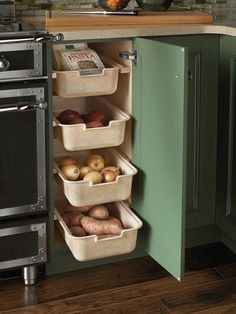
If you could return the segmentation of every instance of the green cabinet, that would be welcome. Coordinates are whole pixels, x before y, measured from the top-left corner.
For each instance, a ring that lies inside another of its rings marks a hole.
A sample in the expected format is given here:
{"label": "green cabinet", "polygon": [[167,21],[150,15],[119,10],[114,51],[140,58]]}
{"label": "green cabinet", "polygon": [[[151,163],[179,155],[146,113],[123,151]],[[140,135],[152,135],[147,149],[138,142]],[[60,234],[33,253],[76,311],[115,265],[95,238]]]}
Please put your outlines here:
{"label": "green cabinet", "polygon": [[184,244],[186,197],[186,157],[187,95],[188,55],[185,48],[147,39],[134,39],[134,49],[138,51],[138,64],[133,67],[133,111],[134,123],[133,162],[138,167],[139,173],[136,177],[132,198],[132,206],[142,218],[144,223],[139,240],[145,251],[155,259],[171,273],[180,280],[183,273],[185,242]]}
{"label": "green cabinet", "polygon": [[142,248],[178,279],[182,278],[184,267],[185,229],[185,220],[188,228],[194,228],[215,223],[216,156],[217,130],[217,99],[218,73],[218,36],[196,36],[165,37],[156,39],[134,39],[134,48],[138,55],[138,62],[133,67],[133,115],[134,119],[133,142],[133,161],[140,171],[135,181],[132,198],[133,207],[144,221],[144,226],[141,232],[140,241]]}
{"label": "green cabinet", "polygon": [[[142,249],[135,252],[136,256],[144,255],[143,250],[180,281],[184,273],[184,255],[186,244],[191,245],[210,242],[217,238],[236,251],[236,170],[236,100],[235,96],[236,84],[236,38],[227,36],[205,34],[201,35],[170,36],[94,42],[94,50],[117,61],[120,51],[137,50],[137,63],[132,65],[132,79],[128,73],[119,79],[119,90],[109,98],[126,106],[129,99],[129,90],[132,82],[132,133],[132,143],[128,140],[128,146],[132,146],[132,161],[138,169],[138,173],[134,178],[132,193],[132,207],[142,220],[143,225],[138,234],[138,246]],[[72,259],[64,260],[69,252],[59,251],[62,264],[66,264],[66,270],[91,266],[115,261],[113,259],[97,261],[79,267]],[[134,258],[133,254],[117,258]],[[56,266],[51,262],[52,268]]]}
{"label": "green cabinet", "polygon": [[236,184],[236,38],[228,36],[221,36],[220,47],[220,52],[219,67],[220,71],[219,88],[219,102],[218,135],[218,160],[217,167],[218,171],[217,182],[217,214],[216,218],[217,224],[221,231],[221,238],[223,242],[235,252],[236,252]]}

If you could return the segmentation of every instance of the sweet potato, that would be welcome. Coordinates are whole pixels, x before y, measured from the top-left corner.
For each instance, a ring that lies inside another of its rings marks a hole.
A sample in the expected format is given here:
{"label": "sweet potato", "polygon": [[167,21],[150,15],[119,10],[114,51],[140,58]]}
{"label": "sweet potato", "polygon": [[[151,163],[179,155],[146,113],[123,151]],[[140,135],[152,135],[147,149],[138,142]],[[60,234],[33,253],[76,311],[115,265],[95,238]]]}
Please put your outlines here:
{"label": "sweet potato", "polygon": [[95,206],[89,210],[88,215],[88,216],[96,219],[105,220],[108,218],[109,214],[109,212],[106,206],[102,205],[97,205]]}
{"label": "sweet potato", "polygon": [[81,224],[81,218],[84,216],[79,212],[77,213],[67,213],[62,216],[62,217],[64,221],[68,227],[76,226],[80,226]]}
{"label": "sweet potato", "polygon": [[109,234],[118,235],[121,233],[122,229],[121,223],[118,219],[104,220],[99,220],[91,217],[85,216],[84,215],[81,219],[81,224],[83,228],[86,232],[87,233],[91,235],[104,235]]}
{"label": "sweet potato", "polygon": [[72,234],[72,235],[80,237],[86,236],[86,233],[82,227],[78,226],[74,226],[69,228]]}
{"label": "sweet potato", "polygon": [[94,205],[90,205],[77,207],[72,205],[68,202],[65,206],[64,209],[64,213],[75,212],[83,212],[81,213],[89,211]]}

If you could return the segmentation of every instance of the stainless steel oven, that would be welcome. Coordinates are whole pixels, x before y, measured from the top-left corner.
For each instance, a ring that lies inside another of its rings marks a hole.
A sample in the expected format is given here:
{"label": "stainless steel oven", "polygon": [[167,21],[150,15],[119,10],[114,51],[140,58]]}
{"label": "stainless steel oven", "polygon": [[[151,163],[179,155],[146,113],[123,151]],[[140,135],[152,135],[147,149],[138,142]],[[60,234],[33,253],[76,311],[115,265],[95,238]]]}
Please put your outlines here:
{"label": "stainless steel oven", "polygon": [[42,82],[38,83],[24,83],[17,83],[5,86],[5,84],[0,85],[0,145],[1,149],[0,160],[0,218],[5,217],[9,217],[21,214],[29,214],[43,212],[47,212],[46,193],[46,151],[45,118],[47,107],[47,84]]}
{"label": "stainless steel oven", "polygon": [[40,79],[44,76],[43,61],[43,47],[42,43],[32,42],[22,42],[17,43],[5,43],[0,45],[0,79],[1,81],[21,79],[34,79],[38,78]]}
{"label": "stainless steel oven", "polygon": [[0,251],[0,269],[6,269],[36,264],[45,262],[47,259],[47,221],[44,219],[38,219],[32,220],[27,221],[16,221],[9,223],[5,225],[1,223],[0,230],[0,248],[5,248]]}
{"label": "stainless steel oven", "polygon": [[46,262],[48,257],[48,249],[47,245],[49,232],[48,228],[49,210],[49,202],[47,174],[48,173],[47,164],[48,153],[47,148],[48,132],[48,87],[46,63],[45,43],[38,42],[28,38],[17,41],[0,41],[0,145],[1,149],[0,160],[0,271],[18,268],[23,268],[25,284],[34,284],[37,277],[37,265]]}

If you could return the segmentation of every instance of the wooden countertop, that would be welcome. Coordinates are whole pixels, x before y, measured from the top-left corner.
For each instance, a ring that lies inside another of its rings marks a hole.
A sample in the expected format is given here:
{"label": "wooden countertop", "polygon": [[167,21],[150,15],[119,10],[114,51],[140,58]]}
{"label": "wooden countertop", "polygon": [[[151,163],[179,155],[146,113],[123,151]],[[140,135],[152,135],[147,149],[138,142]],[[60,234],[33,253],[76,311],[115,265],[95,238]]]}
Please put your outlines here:
{"label": "wooden countertop", "polygon": [[182,24],[184,25],[179,24],[177,25],[148,25],[134,26],[130,25],[116,26],[100,26],[96,27],[82,26],[62,26],[48,27],[47,30],[51,33],[55,35],[58,33],[62,33],[65,40],[76,40],[113,39],[124,38],[147,37],[158,36],[181,35],[206,34],[219,34],[232,36],[236,36],[236,28],[227,26],[218,25],[196,24],[188,25]]}
{"label": "wooden countertop", "polygon": [[155,12],[149,12],[141,11],[137,16],[115,15],[107,15],[95,14],[91,15],[85,14],[80,14],[76,15],[68,13],[65,11],[60,12],[54,11],[49,12],[46,18],[46,27],[77,26],[87,26],[91,27],[104,26],[121,26],[128,25],[137,27],[143,25],[160,25],[183,24],[211,24],[213,21],[213,16],[202,12],[196,11],[189,11],[177,11]]}

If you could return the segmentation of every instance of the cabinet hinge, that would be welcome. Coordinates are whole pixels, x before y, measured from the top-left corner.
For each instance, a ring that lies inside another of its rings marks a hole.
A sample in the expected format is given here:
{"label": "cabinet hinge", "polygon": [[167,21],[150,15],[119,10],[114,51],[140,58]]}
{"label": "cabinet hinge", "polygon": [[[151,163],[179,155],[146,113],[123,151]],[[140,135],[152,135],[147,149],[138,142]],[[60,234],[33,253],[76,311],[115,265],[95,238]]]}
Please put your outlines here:
{"label": "cabinet hinge", "polygon": [[119,57],[123,59],[132,60],[133,63],[136,64],[138,63],[138,54],[136,50],[132,52],[126,51],[124,51],[119,53]]}

